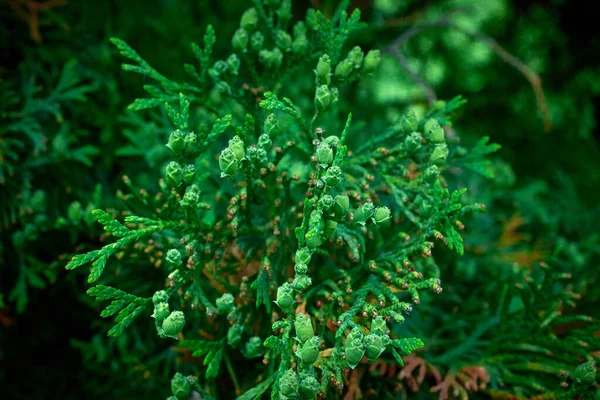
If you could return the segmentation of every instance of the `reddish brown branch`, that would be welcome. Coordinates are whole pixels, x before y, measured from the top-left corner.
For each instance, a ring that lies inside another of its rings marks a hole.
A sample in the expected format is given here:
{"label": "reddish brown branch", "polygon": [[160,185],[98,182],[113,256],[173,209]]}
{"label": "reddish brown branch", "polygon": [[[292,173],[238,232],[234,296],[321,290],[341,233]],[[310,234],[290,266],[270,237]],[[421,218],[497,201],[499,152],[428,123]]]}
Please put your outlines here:
{"label": "reddish brown branch", "polygon": [[39,11],[46,10],[67,4],[65,0],[49,0],[45,2],[41,2],[30,0],[11,0],[10,5],[16,14],[30,26],[30,34],[33,40],[38,43],[41,43],[42,39],[39,27]]}

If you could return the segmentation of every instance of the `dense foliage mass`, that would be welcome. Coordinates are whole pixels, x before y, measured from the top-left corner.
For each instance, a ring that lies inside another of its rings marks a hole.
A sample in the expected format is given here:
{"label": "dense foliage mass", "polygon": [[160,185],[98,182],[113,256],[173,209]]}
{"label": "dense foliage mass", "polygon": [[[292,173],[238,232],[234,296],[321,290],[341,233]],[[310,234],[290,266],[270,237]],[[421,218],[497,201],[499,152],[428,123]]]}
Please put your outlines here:
{"label": "dense foliage mass", "polygon": [[[600,178],[594,111],[598,68],[577,65],[552,7],[532,6],[523,12],[505,1],[373,2],[358,8],[348,2],[324,2],[314,9],[286,0],[256,0],[204,14],[209,2],[172,2],[148,11],[145,2],[67,5],[13,0],[1,15],[20,35],[1,30],[2,46],[21,57],[7,59],[3,70],[0,133],[1,305],[0,374],[7,382],[10,398],[50,397],[212,399],[414,398],[593,399],[600,395],[595,380],[599,350],[597,263],[600,250],[598,194],[591,190]],[[49,343],[63,343],[59,369],[45,370],[48,361],[28,365],[23,356],[47,349]],[[144,35],[128,17],[134,10],[147,16]],[[37,383],[24,383],[28,368],[40,372]]]}

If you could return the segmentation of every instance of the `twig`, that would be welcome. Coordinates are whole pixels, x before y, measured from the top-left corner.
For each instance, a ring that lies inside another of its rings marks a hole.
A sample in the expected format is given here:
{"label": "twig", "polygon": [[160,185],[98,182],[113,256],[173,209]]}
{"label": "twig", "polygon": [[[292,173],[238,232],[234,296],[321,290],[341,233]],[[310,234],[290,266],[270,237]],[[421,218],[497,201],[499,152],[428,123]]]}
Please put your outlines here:
{"label": "twig", "polygon": [[395,56],[401,66],[420,87],[425,91],[425,95],[431,106],[437,99],[437,96],[435,92],[419,74],[411,68],[406,57],[401,49],[402,45],[410,40],[415,35],[425,29],[432,28],[440,25],[441,22],[445,22],[451,16],[447,15],[442,17],[438,20],[430,23],[418,25],[406,30],[403,34],[397,37],[388,47],[388,51]]}
{"label": "twig", "polygon": [[535,95],[538,108],[544,121],[544,127],[547,132],[551,131],[552,123],[551,116],[548,109],[546,99],[543,91],[541,78],[525,64],[515,56],[510,53],[491,37],[478,32],[471,32],[462,28],[450,21],[450,17],[454,14],[460,11],[455,10],[431,22],[418,25],[407,30],[402,34],[388,46],[388,51],[396,57],[401,65],[409,74],[414,81],[424,89],[427,98],[430,104],[437,100],[436,94],[432,87],[426,83],[424,79],[415,71],[411,69],[406,58],[400,48],[405,43],[417,34],[424,30],[434,28],[444,27],[453,29],[466,35],[473,39],[487,44],[500,58],[523,74],[532,87]]}
{"label": "twig", "polygon": [[432,22],[418,25],[408,29],[391,43],[388,47],[388,51],[396,57],[400,64],[409,74],[414,81],[422,87],[430,104],[432,104],[437,100],[437,96],[433,88],[415,71],[409,66],[407,58],[401,50],[401,46],[410,40],[414,36],[424,30],[436,27],[441,27],[450,22],[449,19],[453,13],[449,13]]}
{"label": "twig", "polygon": [[343,400],[351,400],[362,397],[361,395],[360,382],[362,377],[367,369],[361,368],[357,368],[359,369],[354,369],[350,375],[350,377],[348,386],[348,390]]}
{"label": "twig", "polygon": [[425,10],[419,10],[407,16],[402,17],[398,17],[387,19],[383,21],[383,25],[385,28],[389,28],[407,25],[413,24],[425,16]]}
{"label": "twig", "polygon": [[227,356],[226,354],[224,357],[226,367],[231,377],[233,382],[236,395],[237,396],[241,395],[241,390],[239,385],[238,380],[232,365],[231,362]]}
{"label": "twig", "polygon": [[431,104],[437,100],[437,96],[435,92],[431,86],[429,86],[421,76],[409,66],[408,61],[402,52],[397,48],[389,50],[395,55],[403,69],[405,69],[410,76],[416,83],[422,87],[429,102]]}
{"label": "twig", "polygon": [[[396,57],[403,69],[405,69],[415,83],[422,87],[429,103],[431,106],[438,98],[436,92],[418,73],[411,68],[405,55],[401,50],[401,46],[409,40],[415,35],[425,29],[441,26],[448,21],[450,17],[455,11],[441,17],[437,20],[430,23],[417,25],[407,30],[401,35],[388,47],[388,51]],[[445,130],[449,139],[457,141],[458,137],[452,127],[445,127]]]}
{"label": "twig", "polygon": [[546,132],[550,131],[552,127],[552,123],[551,116],[548,109],[546,99],[542,87],[542,79],[525,64],[515,56],[511,54],[501,46],[492,38],[477,32],[470,32],[463,29],[452,23],[448,22],[448,26],[474,39],[482,42],[488,45],[502,60],[511,65],[524,75],[531,85],[536,97],[538,108],[542,115]]}
{"label": "twig", "polygon": [[16,14],[22,19],[29,24],[30,30],[30,34],[33,40],[38,43],[41,43],[42,39],[39,28],[39,12],[59,6],[63,6],[66,4],[66,0],[49,0],[44,3],[30,0],[13,0],[10,4]]}

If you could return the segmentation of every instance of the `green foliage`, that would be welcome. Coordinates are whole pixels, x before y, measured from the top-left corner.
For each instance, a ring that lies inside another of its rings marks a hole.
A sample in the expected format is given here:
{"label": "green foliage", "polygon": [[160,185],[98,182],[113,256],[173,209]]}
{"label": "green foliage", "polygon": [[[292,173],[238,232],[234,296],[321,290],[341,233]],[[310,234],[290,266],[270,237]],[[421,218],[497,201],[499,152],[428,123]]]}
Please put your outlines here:
{"label": "green foliage", "polygon": [[99,278],[103,271],[109,258],[122,248],[123,248],[153,234],[177,225],[177,222],[167,222],[159,220],[152,220],[148,218],[141,218],[134,216],[125,217],[126,222],[132,224],[142,224],[147,227],[131,231],[125,227],[104,211],[95,209],[92,213],[104,227],[105,230],[120,238],[117,242],[104,247],[100,250],[91,251],[85,254],[76,255],[69,262],[66,267],[68,269],[73,269],[92,262],[92,268],[88,278],[89,283],[95,282]]}
{"label": "green foliage", "polygon": [[[24,312],[28,299],[28,287],[43,288],[50,282],[56,280],[56,270],[49,271],[37,257],[24,251],[28,244],[56,228],[69,224],[78,225],[85,223],[89,229],[89,218],[84,217],[84,208],[78,200],[58,210],[53,210],[55,199],[39,188],[38,183],[48,171],[54,170],[60,175],[70,168],[89,167],[99,152],[98,147],[82,143],[82,135],[73,134],[71,125],[65,121],[65,111],[75,104],[85,101],[88,93],[95,88],[77,69],[81,68],[74,59],[64,65],[59,75],[52,77],[50,90],[40,93],[37,82],[25,73],[18,77],[23,91],[19,92],[11,80],[3,82],[1,108],[2,120],[0,126],[0,222],[3,226],[1,233],[4,245],[0,247],[0,258],[13,264],[19,272],[17,280],[8,297],[9,301],[16,301],[18,312]],[[60,181],[61,190],[70,190],[76,179]]]}
{"label": "green foliage", "polygon": [[195,340],[190,341],[185,341],[180,344],[182,348],[192,351],[192,356],[195,357],[200,358],[204,357],[203,365],[206,366],[205,375],[206,379],[215,379],[219,374],[219,370],[223,358],[225,341],[216,342]]}
{"label": "green foliage", "polygon": [[[484,202],[491,212],[478,220],[462,220],[468,228],[461,241],[465,256],[461,261],[448,260],[441,272],[447,303],[441,305],[432,299],[425,299],[410,328],[406,323],[397,335],[416,335],[426,331],[428,348],[418,352],[412,368],[422,361],[426,379],[404,373],[402,390],[405,396],[418,396],[431,390],[444,397],[540,398],[593,398],[596,387],[575,384],[569,375],[582,362],[597,357],[596,344],[588,342],[596,328],[593,304],[598,301],[597,278],[587,272],[597,258],[597,235],[576,214],[586,215],[588,221],[597,221],[597,196],[583,188],[599,180],[590,158],[597,157],[598,141],[580,136],[576,139],[568,136],[584,129],[591,134],[585,113],[576,113],[568,120],[555,108],[558,103],[592,104],[595,87],[579,88],[577,95],[565,89],[563,76],[560,85],[552,78],[573,67],[573,53],[564,46],[564,35],[553,21],[559,12],[551,7],[534,6],[525,11],[506,1],[483,2],[453,1],[454,8],[440,2],[424,11],[417,23],[399,36],[383,24],[371,30],[380,35],[390,33],[390,57],[384,60],[373,85],[364,88],[379,95],[378,106],[386,108],[389,115],[398,119],[397,105],[429,102],[435,107],[443,106],[436,97],[461,92],[469,98],[469,111],[455,128],[463,143],[473,143],[472,150],[459,150],[462,170],[450,177],[449,183],[468,186],[468,201]],[[498,145],[489,145],[485,133],[503,145],[499,155],[505,160],[482,160],[480,155],[500,150]],[[451,238],[465,228],[462,224],[440,231],[452,247]],[[493,179],[493,183],[472,175],[468,171]],[[538,73],[544,84],[538,87],[534,78]],[[573,154],[582,155],[575,167]],[[571,224],[577,220],[580,225],[576,228]]]}
{"label": "green foliage", "polygon": [[[277,45],[268,53],[249,50],[240,42],[240,30],[234,34],[235,64],[212,58],[215,32],[211,26],[206,31],[204,49],[193,45],[200,69],[186,67],[194,81],[186,84],[173,81],[156,71],[122,40],[112,40],[124,56],[136,63],[123,65],[125,71],[140,73],[156,81],[157,85],[144,87],[152,97],[136,101],[129,107],[138,110],[163,104],[174,129],[167,144],[173,155],[157,195],[147,199],[122,224],[103,211],[93,211],[103,228],[118,238],[116,242],[75,257],[66,266],[70,270],[92,262],[88,282],[99,280],[110,256],[141,241],[159,242],[167,262],[162,264],[171,295],[185,309],[204,308],[207,314],[186,318],[184,332],[202,331],[204,336],[228,339],[212,340],[186,340],[179,345],[193,352],[191,357],[202,358],[206,370],[200,383],[212,396],[229,396],[213,384],[223,369],[249,332],[264,341],[266,367],[252,368],[252,372],[227,368],[237,395],[264,391],[260,381],[272,381],[271,398],[293,398],[300,394],[300,381],[311,377],[323,395],[330,393],[329,383],[334,381],[338,392],[344,388],[344,370],[357,367],[365,353],[372,364],[389,348],[398,360],[424,345],[420,339],[390,339],[387,328],[365,336],[362,331],[378,316],[401,324],[412,308],[406,299],[418,304],[425,290],[442,291],[431,259],[432,240],[445,239],[439,232],[446,232],[448,245],[462,254],[462,237],[453,227],[464,214],[482,209],[480,205],[463,205],[459,200],[464,190],[450,191],[439,172],[426,180],[421,172],[428,168],[449,169],[460,165],[465,153],[445,141],[441,126],[433,139],[421,132],[429,120],[450,126],[449,115],[464,103],[459,97],[429,112],[409,131],[397,123],[383,129],[389,133],[375,141],[364,142],[356,156],[350,152],[370,118],[354,127],[340,91],[360,78],[368,78],[380,60],[378,52],[369,52],[363,60],[361,48],[353,48],[333,76],[317,64],[317,81],[313,84],[290,86],[288,80],[311,83],[314,63],[337,62],[351,32],[364,28],[356,9],[349,18],[342,6],[329,21],[319,12],[307,14],[306,26],[318,29],[293,29],[296,35],[306,36],[311,50],[301,55],[289,50],[283,29],[285,21],[272,15],[270,4],[255,3],[258,17],[265,19],[264,45]],[[168,333],[168,304],[162,300],[154,305],[158,336],[179,337]],[[117,334],[144,308],[133,301],[117,317],[117,326],[108,334]],[[310,319],[314,319],[317,333],[302,330],[293,310],[302,302]],[[223,302],[219,286],[229,291],[238,306],[220,317]],[[481,157],[497,148],[481,144],[465,162],[481,162]],[[224,142],[228,143],[215,164],[214,152]],[[287,121],[281,134],[274,127],[277,120]],[[299,258],[292,272],[289,267],[296,251]],[[253,13],[248,11],[242,21],[242,31]],[[404,140],[411,135],[418,138],[414,146]],[[181,260],[179,246],[185,246],[185,258]],[[251,328],[250,320],[259,322],[259,327]],[[348,115],[341,127],[338,117]],[[249,89],[261,87],[264,95]],[[208,321],[219,320],[211,329]],[[272,324],[272,335],[264,327]],[[273,299],[278,307],[271,313]],[[330,304],[323,308],[316,305],[323,302]]]}
{"label": "green foliage", "polygon": [[108,336],[118,336],[123,333],[124,329],[128,327],[134,319],[138,317],[145,309],[149,299],[145,299],[134,296],[108,286],[99,285],[91,288],[87,291],[88,295],[96,297],[96,301],[112,300],[110,305],[101,312],[101,317],[106,318],[118,313],[115,321],[117,324],[108,332]]}
{"label": "green foliage", "polygon": [[[172,1],[153,4],[134,0],[126,4],[78,3],[62,8],[32,11],[31,30],[41,29],[42,45],[30,43],[24,22],[15,35],[3,26],[14,26],[23,13],[0,12],[0,43],[6,54],[22,55],[0,71],[2,89],[0,109],[0,260],[3,265],[0,293],[1,361],[10,360],[0,376],[19,385],[20,362],[54,347],[62,367],[47,369],[26,392],[8,384],[8,397],[39,398],[55,392],[61,397],[116,398],[154,397],[224,399],[404,398],[591,399],[597,397],[596,368],[600,346],[597,320],[599,235],[597,141],[593,134],[597,71],[578,47],[591,54],[595,44],[561,31],[568,7],[561,2],[524,8],[507,1],[372,1],[362,11],[349,9],[350,1],[323,0],[307,11],[308,3],[277,0],[226,3]],[[67,307],[78,320],[75,328],[61,315],[52,314]],[[47,339],[72,340],[64,352]],[[29,329],[27,346],[11,346]],[[84,276],[96,284],[83,295]]]}

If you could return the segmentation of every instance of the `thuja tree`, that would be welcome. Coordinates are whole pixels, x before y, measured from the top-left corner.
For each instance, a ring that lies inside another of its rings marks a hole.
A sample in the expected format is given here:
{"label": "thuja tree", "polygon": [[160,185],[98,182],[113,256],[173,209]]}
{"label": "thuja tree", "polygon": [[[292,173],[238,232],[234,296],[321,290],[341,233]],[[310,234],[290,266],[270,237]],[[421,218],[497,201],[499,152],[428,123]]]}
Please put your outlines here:
{"label": "thuja tree", "polygon": [[[363,27],[358,9],[348,14],[343,3],[329,19],[313,9],[292,26],[291,1],[264,0],[245,11],[231,40],[232,53],[219,57],[212,52],[216,39],[214,27],[208,25],[202,46],[191,46],[197,63],[184,65],[190,81],[177,83],[158,72],[121,39],[112,41],[131,63],[122,67],[154,81],[144,86],[149,95],[129,105],[134,111],[164,106],[174,128],[166,145],[173,155],[154,194],[123,177],[132,192],[121,196],[128,209],[92,212],[113,240],[100,249],[72,257],[67,270],[91,264],[88,282],[97,284],[87,291],[99,301],[111,301],[100,316],[116,318],[108,336],[126,335],[128,326],[150,316],[154,321],[157,337],[176,345],[187,357],[171,381],[172,398],[185,399],[197,392],[204,398],[259,398],[288,399],[337,398],[347,388],[349,371],[384,357],[403,365],[402,357],[423,346],[419,337],[397,337],[389,332],[392,326],[403,322],[424,291],[442,292],[438,268],[431,251],[435,243],[463,253],[460,220],[464,214],[485,209],[481,204],[461,204],[463,190],[450,190],[443,175],[449,168],[466,166],[483,172],[487,166],[482,157],[497,148],[483,139],[470,152],[447,141],[445,130],[451,126],[449,115],[465,102],[459,98],[437,103],[422,116],[410,111],[388,126],[362,110],[353,110],[361,117],[352,119],[352,90],[356,81],[369,78],[380,62],[379,51],[347,46],[348,37]],[[148,291],[144,278],[149,268],[157,269],[165,284]],[[139,280],[138,288],[124,281]]]}

